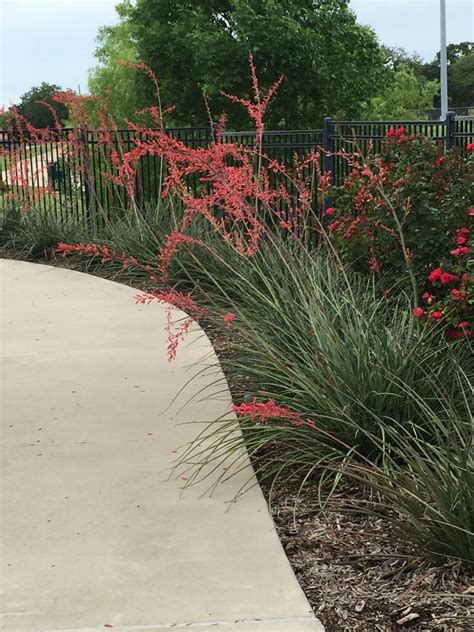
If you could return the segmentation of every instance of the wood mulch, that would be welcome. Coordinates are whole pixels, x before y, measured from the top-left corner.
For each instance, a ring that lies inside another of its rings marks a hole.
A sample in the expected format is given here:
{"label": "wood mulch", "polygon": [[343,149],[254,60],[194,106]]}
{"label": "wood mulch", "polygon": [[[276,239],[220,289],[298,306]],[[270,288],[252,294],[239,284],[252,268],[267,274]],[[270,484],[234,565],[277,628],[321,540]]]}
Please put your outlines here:
{"label": "wood mulch", "polygon": [[357,631],[361,632],[403,630],[466,632],[474,629],[474,588],[472,575],[456,561],[440,564],[429,561],[413,548],[402,542],[387,521],[362,514],[356,508],[362,492],[347,487],[340,490],[345,502],[353,498],[355,511],[329,511],[322,515],[317,502],[317,482],[309,483],[300,493],[289,483],[281,482],[272,489],[272,514],[283,546],[294,571],[311,605],[328,632]]}
{"label": "wood mulch", "polygon": [[[294,571],[316,615],[322,622],[327,632],[386,632],[400,630],[459,632],[474,632],[474,579],[467,569],[454,560],[440,565],[425,558],[411,546],[401,540],[387,521],[369,516],[357,510],[361,502],[367,502],[361,491],[348,486],[338,489],[346,501],[353,502],[354,508],[343,513],[333,510],[321,513],[318,503],[317,481],[309,481],[301,492],[295,483],[281,481],[272,488],[271,512],[284,549]],[[215,336],[212,331],[208,331],[218,356],[224,359],[227,352],[226,341]],[[84,266],[66,259],[43,260],[37,261],[84,271]],[[233,395],[242,390],[238,376],[226,375]],[[111,273],[94,266],[88,271],[110,279]],[[0,256],[15,258],[15,253],[0,252]],[[268,499],[269,487],[262,483],[262,489]],[[144,289],[142,280],[133,286]]]}

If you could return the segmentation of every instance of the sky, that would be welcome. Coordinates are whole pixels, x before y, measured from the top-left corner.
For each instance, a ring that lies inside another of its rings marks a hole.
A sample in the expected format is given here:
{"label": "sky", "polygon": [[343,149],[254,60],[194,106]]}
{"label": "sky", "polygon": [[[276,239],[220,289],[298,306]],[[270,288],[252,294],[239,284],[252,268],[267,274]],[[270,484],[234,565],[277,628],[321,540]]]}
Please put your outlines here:
{"label": "sky", "polygon": [[[34,86],[44,81],[57,84],[63,89],[81,89],[82,93],[87,92],[87,72],[94,64],[95,39],[100,26],[115,23],[117,18],[114,8],[117,0],[0,0],[0,104],[8,105],[19,100],[20,96]],[[350,4],[360,22],[372,26],[382,43],[392,46],[400,46],[410,51],[416,51],[429,62],[439,49],[439,0],[351,0]],[[474,0],[447,0],[447,42],[474,41]]]}

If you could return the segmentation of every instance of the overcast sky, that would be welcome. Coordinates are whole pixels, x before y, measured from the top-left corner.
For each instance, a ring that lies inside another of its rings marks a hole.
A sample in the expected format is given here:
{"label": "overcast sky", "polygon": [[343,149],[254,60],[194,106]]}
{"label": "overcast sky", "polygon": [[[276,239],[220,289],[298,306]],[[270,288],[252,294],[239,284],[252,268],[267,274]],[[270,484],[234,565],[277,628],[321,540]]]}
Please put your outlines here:
{"label": "overcast sky", "polygon": [[[99,26],[116,22],[114,7],[116,0],[0,0],[0,104],[7,105],[18,100],[20,96],[30,88],[44,81],[58,84],[64,89],[69,88],[87,91],[87,71],[94,63],[95,39]],[[425,59],[431,60],[439,49],[439,0],[350,0],[360,22],[372,26],[383,43],[419,52]],[[474,0],[447,0],[447,18],[448,44],[474,39]]]}

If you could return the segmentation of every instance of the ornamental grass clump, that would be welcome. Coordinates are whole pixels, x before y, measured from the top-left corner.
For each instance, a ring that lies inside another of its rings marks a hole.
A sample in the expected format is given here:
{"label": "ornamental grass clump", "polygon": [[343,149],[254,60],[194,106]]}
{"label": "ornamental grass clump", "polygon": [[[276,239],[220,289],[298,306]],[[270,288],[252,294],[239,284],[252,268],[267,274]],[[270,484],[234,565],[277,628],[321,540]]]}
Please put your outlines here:
{"label": "ornamental grass clump", "polygon": [[[222,469],[229,460],[236,461],[234,471],[247,466],[246,447],[259,477],[273,483],[278,479],[296,479],[303,486],[310,477],[319,480],[319,496],[314,502],[324,510],[332,497],[331,507],[344,511],[345,503],[333,493],[340,479],[352,480],[362,489],[372,490],[371,512],[392,521],[402,535],[429,555],[438,558],[454,557],[474,563],[474,495],[472,391],[473,357],[469,341],[452,346],[440,333],[411,315],[409,299],[403,297],[389,305],[373,284],[340,268],[339,263],[322,252],[304,252],[276,239],[262,244],[257,255],[236,268],[235,287],[213,274],[212,267],[200,271],[213,281],[211,313],[222,315],[220,327],[225,328],[225,309],[232,315],[223,362],[226,374],[242,381],[233,409],[239,418],[241,433],[236,432],[235,419],[217,420],[206,426],[180,459],[190,485],[207,478],[211,488],[230,474]],[[238,300],[234,293],[237,286],[242,294]],[[248,486],[254,484],[249,474]]]}

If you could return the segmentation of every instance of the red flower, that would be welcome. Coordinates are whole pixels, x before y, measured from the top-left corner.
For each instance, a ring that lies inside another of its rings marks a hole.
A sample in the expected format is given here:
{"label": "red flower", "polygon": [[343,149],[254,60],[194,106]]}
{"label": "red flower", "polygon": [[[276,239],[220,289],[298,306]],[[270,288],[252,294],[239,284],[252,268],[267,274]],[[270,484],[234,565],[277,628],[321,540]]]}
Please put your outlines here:
{"label": "red flower", "polygon": [[470,230],[469,228],[464,226],[458,229],[456,234],[459,235],[465,235],[469,234]]}
{"label": "red flower", "polygon": [[264,422],[270,419],[283,419],[292,420],[295,425],[308,425],[315,428],[314,423],[308,419],[304,420],[299,412],[293,411],[283,406],[280,406],[272,399],[265,402],[259,402],[254,399],[251,403],[243,403],[239,405],[233,405],[232,410],[242,417],[248,417],[253,420],[258,420]]}
{"label": "red flower", "polygon": [[438,280],[440,277],[442,273],[441,269],[439,267],[434,269],[430,272],[430,273],[428,277],[429,281],[432,283]]}
{"label": "red flower", "polygon": [[447,330],[446,334],[449,339],[454,340],[458,339],[462,334],[461,333],[459,330],[454,328],[451,328]]}
{"label": "red flower", "polygon": [[425,292],[421,297],[422,299],[426,300],[430,298],[431,296],[429,292]]}
{"label": "red flower", "polygon": [[333,207],[328,207],[324,212],[325,215],[329,215],[334,213],[335,212],[335,208]]}
{"label": "red flower", "polygon": [[474,150],[474,143],[468,143],[466,146],[466,150],[469,151],[470,151]]}
{"label": "red flower", "polygon": [[424,312],[423,308],[419,307],[415,307],[413,310],[413,315],[418,318],[422,316],[423,316]]}
{"label": "red flower", "polygon": [[461,321],[458,326],[460,327],[458,328],[464,329],[469,328],[470,323],[467,321]]}
{"label": "red flower", "polygon": [[396,130],[392,127],[387,131],[386,136],[388,138],[394,138],[399,141],[400,141],[403,136],[405,133],[405,129],[404,127],[400,127]]}
{"label": "red flower", "polygon": [[467,292],[463,290],[453,289],[451,291],[451,296],[452,300],[459,301],[461,301],[465,300],[467,296]]}
{"label": "red flower", "polygon": [[442,284],[447,284],[453,281],[456,281],[458,277],[457,276],[457,275],[446,272],[442,272],[440,275],[439,279]]}
{"label": "red flower", "polygon": [[443,313],[441,311],[437,310],[434,311],[430,313],[430,318],[437,320],[441,319],[443,317]]}
{"label": "red flower", "polygon": [[467,241],[467,237],[464,237],[466,236],[459,234],[456,238],[456,242],[458,245],[462,245],[466,243]]}
{"label": "red flower", "polygon": [[459,247],[452,250],[450,252],[451,255],[455,256],[467,254],[469,253],[469,248],[466,246],[459,246]]}
{"label": "red flower", "polygon": [[233,321],[236,317],[236,314],[234,313],[229,312],[229,313],[224,314],[222,318],[226,325],[229,327],[231,326]]}

